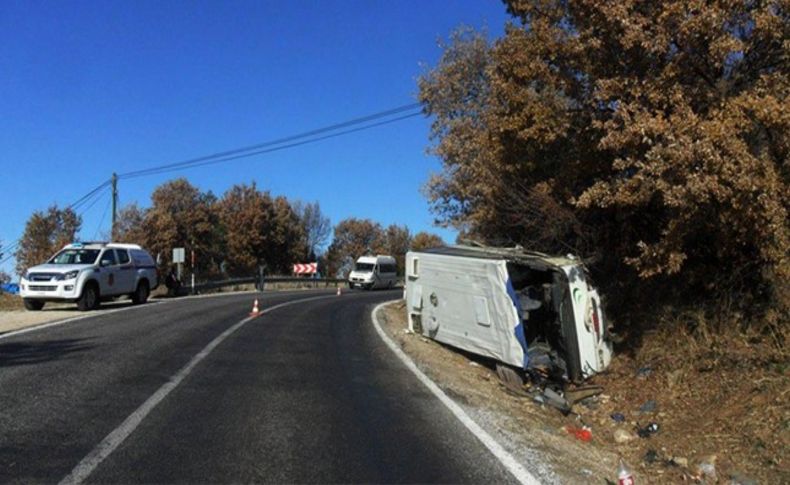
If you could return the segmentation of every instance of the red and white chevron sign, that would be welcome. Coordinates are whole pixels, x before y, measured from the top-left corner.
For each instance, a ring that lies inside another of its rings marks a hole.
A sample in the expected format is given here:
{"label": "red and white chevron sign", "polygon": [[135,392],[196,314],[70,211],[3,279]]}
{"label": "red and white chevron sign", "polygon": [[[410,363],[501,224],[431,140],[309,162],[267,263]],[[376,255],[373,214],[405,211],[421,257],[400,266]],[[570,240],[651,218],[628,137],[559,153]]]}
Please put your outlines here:
{"label": "red and white chevron sign", "polygon": [[294,264],[293,267],[293,274],[315,274],[317,271],[317,262],[312,263]]}

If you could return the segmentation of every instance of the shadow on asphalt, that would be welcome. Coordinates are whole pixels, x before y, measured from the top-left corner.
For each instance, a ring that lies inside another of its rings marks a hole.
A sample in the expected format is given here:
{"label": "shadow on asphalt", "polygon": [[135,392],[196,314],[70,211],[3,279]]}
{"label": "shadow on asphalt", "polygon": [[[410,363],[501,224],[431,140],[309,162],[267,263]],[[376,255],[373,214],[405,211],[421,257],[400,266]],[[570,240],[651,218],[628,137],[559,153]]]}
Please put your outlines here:
{"label": "shadow on asphalt", "polygon": [[[54,307],[46,306],[39,312],[45,313],[50,312],[73,312],[78,311],[76,303],[74,304],[57,304],[59,305]],[[133,306],[132,300],[123,300],[125,301],[111,302],[102,302],[98,310],[105,310],[118,309]],[[91,312],[80,312],[86,315],[91,315]]]}
{"label": "shadow on asphalt", "polygon": [[6,367],[35,364],[62,359],[72,354],[88,350],[95,347],[87,343],[87,339],[64,339],[62,340],[52,340],[40,342],[19,342],[0,344],[0,367]]}

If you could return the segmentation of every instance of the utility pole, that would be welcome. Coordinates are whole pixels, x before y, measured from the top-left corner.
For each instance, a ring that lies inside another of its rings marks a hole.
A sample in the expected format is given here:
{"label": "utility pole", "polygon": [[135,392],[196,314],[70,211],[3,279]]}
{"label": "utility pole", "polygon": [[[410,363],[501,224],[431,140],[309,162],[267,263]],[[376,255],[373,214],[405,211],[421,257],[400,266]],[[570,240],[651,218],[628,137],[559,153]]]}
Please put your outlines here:
{"label": "utility pole", "polygon": [[116,173],[113,173],[111,178],[112,194],[112,222],[110,236],[110,240],[114,242],[115,236],[115,229],[117,214],[117,203],[118,197],[117,186],[117,182],[118,178]]}

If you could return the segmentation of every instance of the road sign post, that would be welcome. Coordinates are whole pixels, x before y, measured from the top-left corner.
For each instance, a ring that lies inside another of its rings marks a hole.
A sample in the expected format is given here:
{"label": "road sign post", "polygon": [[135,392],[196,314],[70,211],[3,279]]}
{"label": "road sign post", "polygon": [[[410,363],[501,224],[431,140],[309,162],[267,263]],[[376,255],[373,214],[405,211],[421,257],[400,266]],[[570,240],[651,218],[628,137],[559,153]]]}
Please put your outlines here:
{"label": "road sign post", "polygon": [[182,279],[182,266],[185,261],[185,249],[182,247],[178,248],[173,248],[173,257],[172,259],[173,263],[177,264],[177,276],[179,281],[183,280]]}

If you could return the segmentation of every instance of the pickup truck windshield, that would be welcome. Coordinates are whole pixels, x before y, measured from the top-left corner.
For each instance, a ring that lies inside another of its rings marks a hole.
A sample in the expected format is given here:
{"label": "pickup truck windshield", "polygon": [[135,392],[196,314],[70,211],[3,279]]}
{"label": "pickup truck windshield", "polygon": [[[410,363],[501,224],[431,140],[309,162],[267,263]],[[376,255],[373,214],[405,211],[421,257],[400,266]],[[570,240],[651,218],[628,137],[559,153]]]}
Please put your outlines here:
{"label": "pickup truck windshield", "polygon": [[373,271],[375,265],[371,263],[356,263],[355,267],[355,271],[364,272],[368,272]]}
{"label": "pickup truck windshield", "polygon": [[49,262],[51,264],[94,264],[95,261],[100,251],[96,249],[66,249],[55,255]]}

